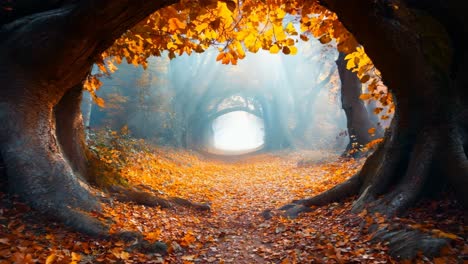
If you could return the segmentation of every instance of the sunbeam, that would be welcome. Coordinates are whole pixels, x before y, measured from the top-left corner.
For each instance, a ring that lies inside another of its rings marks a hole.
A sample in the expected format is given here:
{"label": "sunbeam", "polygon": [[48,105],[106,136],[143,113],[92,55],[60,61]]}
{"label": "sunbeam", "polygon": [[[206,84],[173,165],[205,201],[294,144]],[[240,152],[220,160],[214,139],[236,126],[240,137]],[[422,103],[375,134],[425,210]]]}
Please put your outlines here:
{"label": "sunbeam", "polygon": [[256,149],[264,144],[264,125],[262,119],[254,115],[244,111],[235,111],[221,116],[214,120],[212,127],[214,132],[214,145],[216,149],[228,151],[244,151]]}

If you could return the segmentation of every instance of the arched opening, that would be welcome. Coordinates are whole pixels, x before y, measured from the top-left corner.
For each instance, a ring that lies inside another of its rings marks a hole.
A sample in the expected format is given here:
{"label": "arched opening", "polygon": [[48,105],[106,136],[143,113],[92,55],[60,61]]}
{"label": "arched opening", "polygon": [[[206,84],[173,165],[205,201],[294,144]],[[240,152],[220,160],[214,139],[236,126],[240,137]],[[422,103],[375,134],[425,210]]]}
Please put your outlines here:
{"label": "arched opening", "polygon": [[[132,3],[115,0],[92,4],[88,1],[44,1],[45,5],[2,7],[0,18],[8,11],[7,19],[0,19],[2,39],[0,53],[4,83],[0,93],[0,113],[4,124],[0,130],[1,154],[6,164],[13,191],[36,209],[61,220],[78,230],[108,238],[110,226],[84,213],[99,210],[101,197],[90,191],[81,179],[77,159],[72,156],[77,153],[84,158],[77,131],[82,131],[77,103],[70,111],[69,102],[79,98],[82,84],[89,72],[92,60],[111,57],[146,66],[148,56],[167,52],[170,58],[187,53],[206,51],[213,44],[218,44],[220,53],[215,58],[225,64],[235,64],[249,51],[255,53],[262,49],[275,53],[293,54],[297,52],[296,42],[315,37],[323,44],[334,42],[340,52],[348,54],[361,82],[367,83],[375,71],[367,56],[352,51],[360,48],[346,29],[350,30],[372,58],[382,75],[377,74],[363,98],[376,98],[378,80],[385,80],[398,100],[397,114],[377,151],[366,161],[363,169],[347,180],[320,194],[325,188],[312,188],[311,197],[295,201],[286,207],[288,217],[309,211],[311,206],[319,206],[342,201],[351,196],[359,197],[353,205],[354,211],[375,212],[388,217],[407,212],[420,198],[433,193],[425,186],[441,178],[446,179],[464,205],[468,204],[465,193],[467,182],[466,150],[467,126],[465,120],[467,105],[464,73],[467,67],[467,56],[460,47],[467,46],[463,36],[468,30],[459,1],[439,2],[403,1],[213,1],[184,1],[178,6],[149,17],[136,29],[128,29],[152,12],[173,1],[139,1]],[[277,132],[264,141],[276,143],[268,147],[275,151],[295,144],[303,146],[305,141],[294,142],[295,136],[309,134],[311,128],[298,125],[320,122],[298,122],[287,116],[291,109],[312,105],[299,99],[312,98],[312,91],[295,90],[298,102],[291,104],[292,93],[286,93],[277,80],[271,80],[273,84],[263,91],[261,97],[265,130]],[[210,98],[211,92],[201,91],[191,94],[181,91],[179,95],[169,94],[165,102],[174,102],[173,98],[184,95],[188,99],[177,105],[194,106],[181,111],[194,113],[172,127],[179,128],[180,122],[197,132],[207,124],[200,114],[207,110],[195,97]],[[396,256],[401,256],[399,250],[409,245],[431,244],[417,233],[407,234],[396,232],[392,223],[390,231],[379,227],[397,248]],[[148,115],[140,114],[156,104],[141,104],[149,97],[142,92],[136,115],[128,120],[143,120],[146,129]],[[161,142],[185,138],[187,130],[160,133]],[[167,105],[160,104],[156,110],[161,117],[174,121],[173,115],[168,114]],[[152,196],[151,205],[169,206],[167,201],[188,203],[182,199],[157,200]],[[127,198],[143,203],[140,192],[129,188]],[[126,35],[103,56],[99,56],[123,31]],[[298,72],[301,67],[285,67],[283,74],[288,77]],[[389,113],[377,104],[374,111],[389,120]],[[356,119],[357,126],[348,126],[349,136],[362,127],[360,119]],[[392,97],[388,94],[378,100],[383,106],[389,105]],[[270,69],[264,76],[268,78],[282,76]],[[178,169],[184,165],[192,169],[192,161],[170,166]],[[441,238],[457,237],[449,233],[438,232]],[[180,87],[186,88],[195,78],[188,78]],[[354,104],[344,106],[354,117]],[[275,185],[275,196],[284,187],[281,183]],[[113,155],[100,161],[111,162],[120,155]],[[189,175],[192,184],[193,169],[177,176]],[[374,134],[374,127],[359,132]],[[145,241],[139,245],[146,250],[149,244]],[[167,123],[154,122],[165,128],[169,127]],[[129,232],[121,232],[123,238],[129,238]],[[295,28],[294,21],[300,23],[300,31]],[[296,112],[309,113],[311,107]],[[273,245],[275,249],[285,252],[290,248],[277,248]],[[342,82],[350,79],[339,75]],[[154,186],[164,187],[169,181]],[[30,53],[32,44],[36,48],[34,53]],[[285,256],[275,262],[289,260]],[[249,221],[247,226],[258,227]],[[194,72],[184,67],[183,72]],[[207,193],[194,188],[197,193]]]}
{"label": "arched opening", "polygon": [[264,144],[264,138],[265,134],[264,127],[264,120],[255,115],[244,111],[234,111],[220,116],[213,120],[212,124],[213,136],[213,147],[212,151],[222,154],[229,155],[243,154],[256,151],[262,148]]}

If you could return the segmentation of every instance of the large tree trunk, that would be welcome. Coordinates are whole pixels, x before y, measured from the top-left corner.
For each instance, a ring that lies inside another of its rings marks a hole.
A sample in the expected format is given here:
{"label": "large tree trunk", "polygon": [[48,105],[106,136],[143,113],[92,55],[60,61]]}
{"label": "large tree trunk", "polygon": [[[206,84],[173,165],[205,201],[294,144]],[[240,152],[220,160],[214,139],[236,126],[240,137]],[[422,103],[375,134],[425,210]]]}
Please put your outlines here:
{"label": "large tree trunk", "polygon": [[[352,1],[322,0],[327,7],[336,12],[343,23],[365,48],[367,53],[382,74],[385,83],[396,97],[396,111],[390,128],[385,135],[384,141],[368,159],[359,173],[347,181],[318,196],[294,202],[303,206],[322,205],[353,195],[359,195],[353,207],[356,212],[365,208],[372,211],[378,211],[388,216],[404,213],[427,193],[441,190],[445,181],[452,188],[460,204],[466,207],[468,203],[466,192],[468,188],[467,131],[468,113],[467,81],[464,75],[468,69],[468,53],[462,49],[468,45],[466,38],[468,26],[467,20],[463,13],[462,3],[455,1],[420,1],[406,1],[423,5],[410,7],[405,1],[381,1],[359,0]],[[420,243],[414,242],[412,250],[407,257],[415,256]],[[408,236],[401,236],[397,242],[406,243],[411,240]]]}
{"label": "large tree trunk", "polygon": [[355,157],[361,153],[360,149],[372,140],[372,136],[369,133],[369,129],[377,127],[377,124],[372,123],[364,103],[360,98],[362,91],[362,85],[356,74],[346,69],[345,53],[340,53],[336,62],[341,82],[341,98],[342,106],[347,118],[347,126],[349,139],[349,143],[344,152],[345,155],[349,153]]}
{"label": "large tree trunk", "polygon": [[[396,97],[396,110],[395,117],[382,145],[366,163],[359,176],[362,180],[362,185],[356,190],[361,194],[360,201],[375,201],[375,205],[385,204],[380,208],[388,214],[404,211],[415,202],[425,189],[428,183],[441,176],[451,185],[463,205],[468,205],[467,197],[464,193],[468,186],[467,158],[463,150],[466,140],[467,85],[463,73],[467,68],[467,53],[460,48],[466,46],[466,40],[458,36],[467,34],[468,24],[463,16],[456,16],[461,4],[455,1],[444,3],[433,1],[426,6],[427,11],[412,9],[400,1],[396,2],[398,8],[379,2],[360,0],[344,4],[333,1],[324,1],[330,9],[336,12],[345,25],[365,47],[366,51],[382,74],[385,82]],[[456,157],[458,170],[455,174],[444,157]],[[431,173],[435,167],[440,168],[442,173]],[[357,202],[356,208],[362,207],[365,203]],[[424,31],[422,27],[429,25],[431,30]],[[385,193],[383,198],[376,198]]]}
{"label": "large tree trunk", "polygon": [[113,0],[89,1],[44,1],[35,6],[21,5],[22,1],[15,1],[18,8],[5,19],[0,20],[0,80],[2,84],[0,91],[0,156],[4,162],[10,191],[17,194],[34,208],[60,220],[79,230],[92,235],[108,236],[108,227],[82,211],[100,210],[98,199],[91,191],[82,176],[86,176],[86,159],[84,148],[83,128],[79,105],[81,98],[81,85],[97,56],[109,46],[123,32],[156,10],[175,1],[137,1]]}

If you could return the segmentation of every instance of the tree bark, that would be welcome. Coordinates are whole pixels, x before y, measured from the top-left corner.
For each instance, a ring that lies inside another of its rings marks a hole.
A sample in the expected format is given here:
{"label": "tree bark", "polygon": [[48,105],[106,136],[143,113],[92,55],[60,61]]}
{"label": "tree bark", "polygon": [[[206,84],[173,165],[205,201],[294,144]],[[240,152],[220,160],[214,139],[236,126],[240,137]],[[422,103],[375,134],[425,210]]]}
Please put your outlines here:
{"label": "tree bark", "polygon": [[90,124],[92,113],[92,105],[93,107],[92,99],[90,94],[86,92],[86,93],[83,94],[83,99],[82,106],[84,106],[82,109],[83,121],[85,132],[85,138],[87,142],[89,140]]}
{"label": "tree bark", "polygon": [[348,134],[350,141],[343,154],[346,155],[351,152],[352,156],[357,157],[361,153],[360,149],[372,140],[372,136],[368,132],[370,128],[375,128],[378,124],[372,124],[368,113],[363,101],[359,98],[362,92],[362,85],[359,79],[355,73],[346,69],[345,53],[340,53],[336,62],[341,82],[341,98],[342,106],[347,118],[347,122]]}
{"label": "tree bark", "polygon": [[81,84],[98,55],[126,30],[156,10],[175,1],[130,1],[121,0],[89,1],[46,1],[31,6],[25,5],[23,10],[18,6],[14,13],[1,21],[0,32],[0,79],[2,83],[0,90],[0,118],[3,124],[0,128],[0,155],[4,161],[10,191],[17,194],[34,208],[69,225],[78,230],[92,235],[109,236],[107,226],[82,211],[100,210],[100,203],[81,176],[86,175],[86,158],[84,154],[83,130],[79,104],[81,97]]}
{"label": "tree bark", "polygon": [[78,85],[67,92],[61,99],[54,109],[56,128],[56,135],[65,157],[76,174],[86,180],[89,176],[87,172],[88,162],[86,151],[87,150],[86,145],[84,124],[80,109],[82,97],[82,86]]}
{"label": "tree bark", "polygon": [[[466,157],[460,149],[466,144],[466,121],[461,121],[460,114],[467,111],[466,81],[462,74],[468,62],[466,52],[459,50],[467,41],[457,36],[467,32],[466,18],[457,16],[456,10],[462,6],[454,0],[443,3],[431,1],[432,6],[425,11],[412,9],[403,1],[396,2],[398,9],[381,1],[376,2],[361,0],[343,3],[336,1],[323,1],[329,8],[337,13],[344,24],[365,47],[366,51],[382,74],[384,81],[396,96],[396,113],[390,129],[380,150],[374,154],[377,158],[369,159],[360,174],[363,179],[363,184],[360,188],[361,197],[356,204],[356,208],[362,208],[366,202],[375,201],[374,205],[389,214],[403,212],[416,201],[423,191],[426,182],[433,180],[438,176],[430,173],[435,165],[442,168],[448,168],[445,159],[437,159],[440,152],[459,157],[460,168],[466,161]],[[462,189],[466,189],[468,176],[465,169],[460,169],[458,176],[454,176],[461,184],[457,184],[448,177],[443,177],[452,185],[461,204],[467,205]],[[442,143],[455,141],[459,143],[457,150],[447,148],[451,145]],[[423,25],[431,25],[430,32],[423,29]],[[451,34],[454,24],[458,34]],[[454,175],[449,171],[444,171],[443,175]],[[384,198],[376,198],[384,193]],[[361,30],[365,26],[368,30]]]}
{"label": "tree bark", "polygon": [[[459,36],[467,36],[468,21],[461,12],[462,4],[456,1],[429,1],[422,3],[415,1],[381,1],[359,0],[352,1],[322,0],[322,4],[338,14],[340,20],[365,48],[367,53],[381,73],[384,81],[394,95],[396,103],[396,110],[391,126],[387,131],[383,142],[365,163],[361,171],[349,180],[315,197],[295,201],[296,206],[322,205],[353,195],[359,195],[353,206],[355,211],[365,209],[380,212],[388,216],[403,214],[430,191],[441,190],[445,182],[449,184],[461,205],[468,207],[468,198],[465,193],[468,188],[467,134],[468,86],[464,74],[468,69],[468,53],[461,48],[467,46],[467,40]],[[419,249],[425,251],[418,242],[413,240],[411,250],[405,252],[405,257],[414,257]],[[392,245],[403,243],[407,236],[399,235]],[[394,248],[397,255],[402,252]],[[423,6],[413,6],[416,2]]]}

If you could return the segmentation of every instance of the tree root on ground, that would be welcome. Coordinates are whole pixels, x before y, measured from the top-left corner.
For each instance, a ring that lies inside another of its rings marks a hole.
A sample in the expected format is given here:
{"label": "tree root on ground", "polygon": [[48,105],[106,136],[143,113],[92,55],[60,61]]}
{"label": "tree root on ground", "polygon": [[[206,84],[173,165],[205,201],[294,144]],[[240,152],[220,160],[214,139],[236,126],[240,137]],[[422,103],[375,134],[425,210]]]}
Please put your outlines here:
{"label": "tree root on ground", "polygon": [[388,243],[389,251],[390,255],[398,259],[413,259],[421,252],[423,252],[425,256],[433,258],[440,255],[442,250],[446,247],[449,247],[450,240],[446,238],[438,238],[434,237],[430,234],[421,231],[398,226],[391,228],[384,228],[380,229],[374,233],[371,242],[384,242]]}
{"label": "tree root on ground", "polygon": [[[280,208],[284,216],[290,218],[296,218],[299,214],[312,211],[312,206],[320,206],[339,201],[357,195],[357,199],[353,202],[352,212],[359,212],[365,209],[372,213],[378,212],[390,219],[396,215],[404,214],[423,197],[432,192],[441,190],[445,185],[443,181],[450,185],[459,203],[463,206],[467,204],[465,191],[468,186],[468,160],[464,147],[467,141],[462,130],[443,126],[435,127],[426,127],[410,140],[407,134],[398,134],[393,125],[393,134],[387,133],[384,141],[367,160],[360,172],[344,182],[323,193],[311,198],[297,200]],[[375,233],[373,241],[384,241],[389,243],[389,254],[396,258],[413,258],[420,252],[429,257],[438,256],[443,248],[448,245],[451,240],[446,238],[435,238],[430,234],[403,226],[397,226],[391,229],[382,229]]]}
{"label": "tree root on ground", "polygon": [[199,203],[193,202],[183,198],[175,197],[163,198],[156,195],[157,192],[149,187],[145,186],[136,186],[128,188],[116,185],[109,187],[108,189],[117,200],[124,202],[134,202],[138,204],[149,206],[159,206],[163,208],[172,208],[176,205],[194,209],[198,211],[210,211],[211,209],[210,205],[206,203]]}

